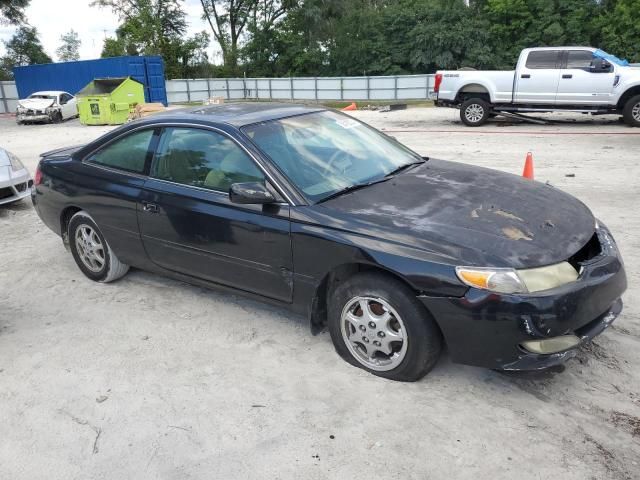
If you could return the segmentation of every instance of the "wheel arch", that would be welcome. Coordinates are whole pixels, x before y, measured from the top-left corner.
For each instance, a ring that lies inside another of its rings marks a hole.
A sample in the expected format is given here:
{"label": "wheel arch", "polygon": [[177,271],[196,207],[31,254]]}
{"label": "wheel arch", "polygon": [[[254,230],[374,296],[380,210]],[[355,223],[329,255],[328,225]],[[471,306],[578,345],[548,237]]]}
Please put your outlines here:
{"label": "wheel arch", "polygon": [[625,106],[628,100],[637,95],[640,95],[640,84],[631,87],[626,90],[621,96],[617,104],[617,108],[620,110],[624,109]]}
{"label": "wheel arch", "polygon": [[456,95],[456,99],[460,104],[467,100],[467,99],[476,97],[484,100],[491,103],[491,97],[489,88],[482,84],[477,82],[466,83],[463,87],[461,87]]}
{"label": "wheel arch", "polygon": [[68,233],[68,229],[69,223],[72,217],[77,213],[83,209],[75,205],[71,205],[64,208],[60,214],[60,218],[61,236],[64,244],[68,249],[69,242]]}
{"label": "wheel arch", "polygon": [[312,334],[320,333],[326,325],[327,321],[329,295],[331,291],[338,282],[343,281],[361,272],[372,272],[393,278],[406,286],[418,295],[419,291],[405,278],[398,273],[385,268],[382,266],[359,262],[340,264],[327,272],[315,289],[310,310],[310,323]]}

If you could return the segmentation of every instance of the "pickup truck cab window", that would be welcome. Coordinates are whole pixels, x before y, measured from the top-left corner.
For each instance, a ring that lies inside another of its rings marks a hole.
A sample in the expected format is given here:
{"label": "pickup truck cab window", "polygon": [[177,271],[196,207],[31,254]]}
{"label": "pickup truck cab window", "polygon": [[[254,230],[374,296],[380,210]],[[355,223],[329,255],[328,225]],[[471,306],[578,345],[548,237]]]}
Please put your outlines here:
{"label": "pickup truck cab window", "polygon": [[566,69],[590,69],[592,65],[594,59],[594,55],[591,51],[583,50],[571,50],[567,52],[567,60]]}
{"label": "pickup truck cab window", "polygon": [[560,64],[561,51],[557,50],[541,50],[539,51],[534,51],[530,52],[527,58],[526,65],[527,69],[555,69],[559,68]]}
{"label": "pickup truck cab window", "polygon": [[139,174],[143,174],[150,144],[154,133],[154,129],[149,129],[132,133],[120,139],[114,141],[103,148],[92,154],[86,160],[87,163],[99,165]]}
{"label": "pickup truck cab window", "polygon": [[235,142],[221,134],[201,129],[191,128],[166,128],[163,134],[152,167],[151,176],[161,180],[223,192],[227,192],[233,183],[250,182],[264,182],[264,176],[252,160]]}

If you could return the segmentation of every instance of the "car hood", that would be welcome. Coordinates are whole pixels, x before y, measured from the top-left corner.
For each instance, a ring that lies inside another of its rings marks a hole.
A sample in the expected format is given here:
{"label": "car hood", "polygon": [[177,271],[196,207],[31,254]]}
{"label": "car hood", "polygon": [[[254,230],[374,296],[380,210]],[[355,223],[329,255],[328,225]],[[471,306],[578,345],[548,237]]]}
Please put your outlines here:
{"label": "car hood", "polygon": [[336,225],[369,236],[373,236],[431,252],[454,263],[476,266],[508,266],[516,268],[531,268],[565,261],[589,241],[595,231],[595,220],[589,209],[577,199],[549,185],[494,170],[457,163],[437,160],[429,161],[392,179],[341,196],[316,206],[329,210],[325,218],[336,218]]}
{"label": "car hood", "polygon": [[33,99],[24,99],[18,101],[18,105],[24,107],[22,108],[30,109],[43,110],[51,106],[56,102],[52,99],[39,99],[35,98]]}
{"label": "car hood", "polygon": [[1,148],[0,149],[0,167],[5,166],[10,166],[10,160],[7,151]]}

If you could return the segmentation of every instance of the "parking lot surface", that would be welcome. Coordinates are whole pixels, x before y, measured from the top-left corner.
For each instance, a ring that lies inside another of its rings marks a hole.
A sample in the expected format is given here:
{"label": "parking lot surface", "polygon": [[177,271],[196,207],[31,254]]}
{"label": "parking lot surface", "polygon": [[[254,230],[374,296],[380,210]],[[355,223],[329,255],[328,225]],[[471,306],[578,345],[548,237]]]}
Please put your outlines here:
{"label": "parking lot surface", "polygon": [[[629,284],[623,313],[611,328],[569,360],[564,371],[511,375],[452,363],[446,353],[432,373],[418,383],[404,384],[380,379],[348,365],[335,354],[328,333],[311,336],[304,320],[277,308],[229,294],[199,288],[136,270],[114,284],[96,284],[83,276],[57,236],[41,223],[29,201],[0,208],[0,479],[250,479],[328,478],[371,479],[509,478],[530,479],[640,479],[640,129],[632,129],[609,117],[549,115],[565,123],[550,125],[511,124],[497,121],[476,129],[461,126],[454,110],[412,108],[393,112],[357,111],[353,115],[392,135],[421,154],[520,174],[528,150],[534,154],[536,178],[579,197],[613,231],[625,258]],[[18,155],[33,174],[40,152],[92,140],[112,127],[84,127],[74,120],[54,125],[17,126],[11,117],[0,117],[0,145]]]}

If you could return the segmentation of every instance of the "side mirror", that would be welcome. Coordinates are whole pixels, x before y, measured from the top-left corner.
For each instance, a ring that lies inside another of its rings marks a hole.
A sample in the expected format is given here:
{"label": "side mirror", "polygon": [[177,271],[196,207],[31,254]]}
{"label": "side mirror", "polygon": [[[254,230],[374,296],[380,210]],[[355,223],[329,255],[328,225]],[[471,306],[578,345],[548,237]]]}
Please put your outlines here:
{"label": "side mirror", "polygon": [[606,73],[611,71],[611,65],[604,59],[595,57],[592,61],[590,69],[592,73]]}
{"label": "side mirror", "polygon": [[231,202],[239,204],[267,204],[276,202],[276,198],[263,183],[255,182],[249,182],[245,183],[236,183],[232,184],[229,190],[229,197]]}

